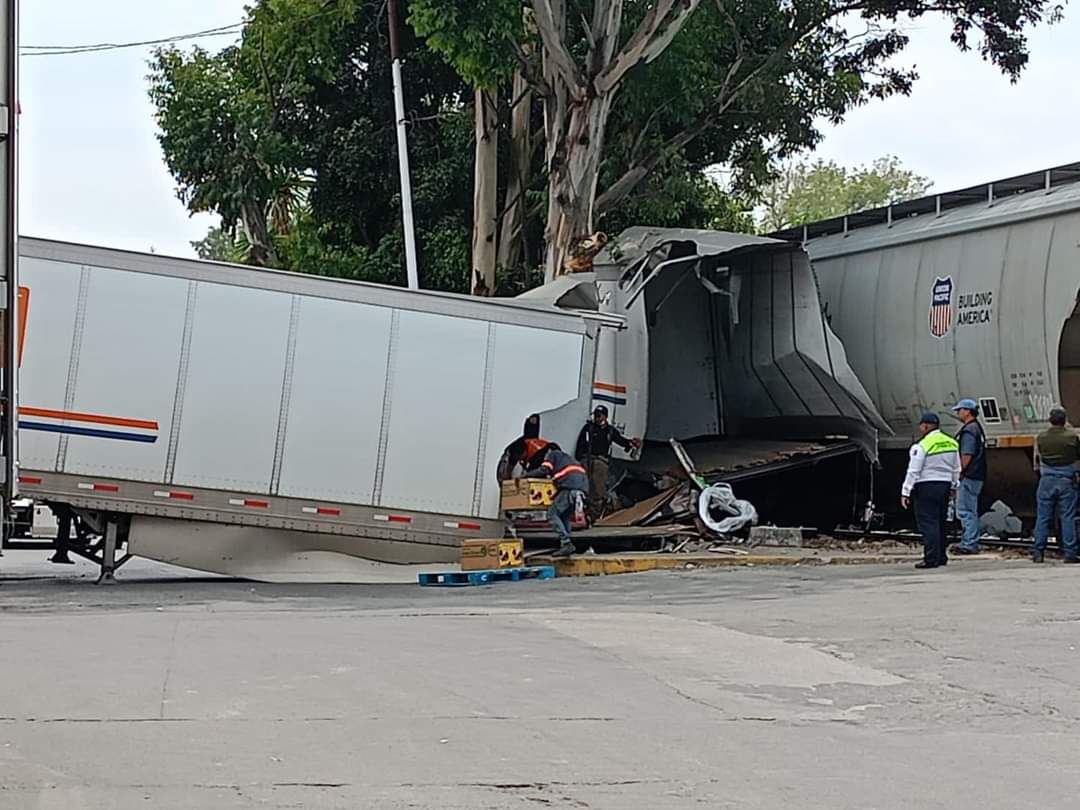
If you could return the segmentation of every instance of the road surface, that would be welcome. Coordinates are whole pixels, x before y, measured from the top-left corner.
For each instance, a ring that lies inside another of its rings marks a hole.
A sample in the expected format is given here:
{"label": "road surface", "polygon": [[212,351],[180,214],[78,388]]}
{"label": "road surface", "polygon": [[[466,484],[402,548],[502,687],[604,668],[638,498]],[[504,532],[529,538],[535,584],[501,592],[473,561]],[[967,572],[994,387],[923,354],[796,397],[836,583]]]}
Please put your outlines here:
{"label": "road surface", "polygon": [[1080,807],[1080,567],[963,559],[931,573],[896,565],[715,570],[510,584],[453,590],[404,586],[280,586],[181,576],[146,563],[125,568],[115,587],[97,588],[84,578],[0,581],[0,809],[92,810],[246,808],[717,808],[805,810],[967,808],[1012,810]]}

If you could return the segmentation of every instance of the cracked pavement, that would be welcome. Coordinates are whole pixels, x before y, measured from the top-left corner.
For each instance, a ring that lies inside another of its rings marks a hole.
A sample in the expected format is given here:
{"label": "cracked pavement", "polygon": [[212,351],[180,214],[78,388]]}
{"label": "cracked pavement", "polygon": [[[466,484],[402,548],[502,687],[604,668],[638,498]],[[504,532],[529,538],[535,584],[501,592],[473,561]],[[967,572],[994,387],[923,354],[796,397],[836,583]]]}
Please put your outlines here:
{"label": "cracked pavement", "polygon": [[1061,566],[975,559],[924,574],[901,565],[722,569],[448,589],[401,586],[267,585],[187,576],[151,563],[132,564],[114,588],[97,588],[81,577],[0,580],[0,809],[259,808],[731,808],[748,809],[1071,808],[1080,805],[1080,571]]}

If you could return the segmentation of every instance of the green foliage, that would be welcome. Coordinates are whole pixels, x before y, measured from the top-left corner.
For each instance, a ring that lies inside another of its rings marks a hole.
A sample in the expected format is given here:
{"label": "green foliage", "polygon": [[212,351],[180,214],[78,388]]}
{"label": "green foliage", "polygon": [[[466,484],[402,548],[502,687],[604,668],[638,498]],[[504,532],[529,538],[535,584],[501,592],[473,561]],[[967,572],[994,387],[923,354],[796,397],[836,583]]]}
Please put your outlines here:
{"label": "green foliage", "polygon": [[783,168],[776,179],[766,187],[762,195],[761,230],[767,232],[924,196],[931,184],[929,180],[905,168],[896,156],[884,156],[869,166],[847,169],[832,161],[821,160],[791,164]]}
{"label": "green foliage", "polygon": [[[224,227],[200,242],[199,254],[237,260],[250,249],[241,233],[262,215],[280,265],[293,270],[390,283],[404,283],[404,269],[390,65],[383,0],[254,0],[240,44],[219,52],[162,50],[151,63],[150,86],[165,160],[188,209],[220,213]],[[777,162],[815,147],[821,120],[838,121],[856,104],[910,90],[916,74],[896,61],[907,41],[900,24],[928,13],[943,13],[953,21],[953,43],[972,48],[1014,78],[1028,60],[1024,32],[1036,21],[1054,17],[1053,6],[1039,0],[981,0],[957,4],[872,0],[844,4],[851,15],[836,18],[837,0],[745,0],[737,5],[704,3],[658,59],[636,67],[617,91],[604,143],[578,145],[603,150],[597,225],[612,234],[631,224],[749,230],[748,200],[773,176]],[[532,65],[536,95],[532,130],[542,132],[539,40],[528,22],[528,4],[509,0],[410,0],[410,26],[398,21],[405,62],[405,87],[421,282],[426,287],[463,291],[468,287],[472,202],[472,86],[501,87],[500,167],[508,166],[506,79],[516,66]],[[773,206],[784,225],[920,193],[925,181],[893,165],[847,173],[834,167],[805,167],[810,188]],[[548,194],[542,141],[534,151],[527,194],[526,257],[522,267],[500,269],[498,288],[509,292],[531,283],[541,255]],[[592,71],[584,22],[592,13],[593,4],[569,3],[569,49],[586,76]],[[626,3],[620,42],[654,4]],[[724,166],[732,181],[722,186],[709,178],[713,166]],[[636,169],[644,179],[623,189],[619,183]]]}
{"label": "green foliage", "polygon": [[[151,96],[157,108],[161,144],[182,200],[193,210],[214,211],[223,217],[223,233],[212,232],[197,250],[231,260],[243,258],[244,240],[236,236],[244,204],[263,211],[269,222],[279,265],[290,270],[385,283],[404,284],[405,271],[391,73],[383,4],[374,0],[263,0],[251,8],[241,44],[216,55],[168,50],[157,53],[151,71]],[[471,200],[471,117],[463,102],[469,88],[442,59],[426,49],[403,27],[402,46],[409,54],[405,86],[410,121],[409,142],[421,283],[427,287],[460,291],[468,289]]]}
{"label": "green foliage", "polygon": [[268,126],[273,113],[265,97],[242,69],[241,49],[233,47],[214,55],[197,48],[188,56],[175,49],[159,50],[152,65],[150,95],[157,112],[159,139],[167,164],[177,183],[177,194],[191,211],[212,211],[220,214],[227,223],[239,221],[245,201],[265,206],[276,190],[276,181],[294,166],[296,156],[289,143]]}
{"label": "green foliage", "polygon": [[627,200],[605,216],[602,221],[604,229],[611,235],[616,235],[628,227],[645,224],[655,227],[677,227],[709,229],[749,233],[754,231],[754,223],[749,207],[742,198],[705,172],[693,170],[678,155],[646,179]]}
{"label": "green foliage", "polygon": [[[928,14],[943,16],[952,23],[951,41],[962,50],[973,49],[1015,81],[1028,59],[1026,33],[1034,24],[1057,19],[1061,7],[1045,0],[974,0],[962,3],[928,3],[923,0],[798,0],[745,0],[738,4],[703,2],[655,61],[637,64],[618,88],[603,141],[576,142],[570,148],[602,151],[603,165],[597,193],[598,224],[611,233],[634,216],[647,215],[665,220],[698,221],[702,198],[671,193],[677,185],[690,192],[696,186],[678,178],[720,165],[732,171],[736,196],[747,196],[772,176],[775,164],[814,147],[821,140],[820,121],[840,122],[849,109],[872,100],[910,92],[918,73],[897,60],[908,42],[903,26]],[[506,0],[413,0],[413,20],[430,45],[472,83],[496,85],[514,64],[532,64],[532,80],[540,94],[546,85],[537,72],[539,39],[527,24],[519,27],[523,6]],[[606,67],[592,50],[593,4],[567,2],[566,50],[575,61],[586,97],[596,88],[590,82]],[[625,3],[617,41],[625,44],[640,21],[657,7],[653,2]],[[652,177],[646,188],[639,189],[640,177]]]}
{"label": "green foliage", "polygon": [[249,246],[243,238],[228,233],[223,227],[212,227],[203,239],[190,242],[200,260],[234,263],[243,263],[247,257]]}
{"label": "green foliage", "polygon": [[491,88],[510,76],[516,64],[515,53],[530,36],[525,24],[525,5],[519,0],[412,0],[409,4],[409,22],[431,50],[445,58],[470,85]]}

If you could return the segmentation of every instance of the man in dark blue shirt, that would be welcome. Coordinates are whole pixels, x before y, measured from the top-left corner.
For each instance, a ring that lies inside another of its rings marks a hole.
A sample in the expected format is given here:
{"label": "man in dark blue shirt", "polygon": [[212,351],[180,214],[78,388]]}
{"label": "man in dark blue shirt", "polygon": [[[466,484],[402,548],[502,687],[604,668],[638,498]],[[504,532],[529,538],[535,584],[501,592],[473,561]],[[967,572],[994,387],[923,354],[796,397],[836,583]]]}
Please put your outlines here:
{"label": "man in dark blue shirt", "polygon": [[956,403],[952,410],[963,424],[956,436],[959,446],[961,466],[960,478],[957,494],[956,512],[962,527],[962,539],[955,551],[961,554],[970,555],[979,553],[980,524],[979,519],[979,499],[987,474],[985,434],[978,420],[978,404],[972,399],[965,398]]}
{"label": "man in dark blue shirt", "polygon": [[571,525],[579,500],[583,507],[588,493],[589,485],[585,468],[574,458],[561,450],[557,444],[553,443],[548,446],[545,458],[540,468],[540,473],[549,477],[554,481],[557,488],[557,494],[548,512],[548,519],[557,533],[560,541],[560,547],[551,555],[555,557],[570,556],[575,550],[571,537]]}

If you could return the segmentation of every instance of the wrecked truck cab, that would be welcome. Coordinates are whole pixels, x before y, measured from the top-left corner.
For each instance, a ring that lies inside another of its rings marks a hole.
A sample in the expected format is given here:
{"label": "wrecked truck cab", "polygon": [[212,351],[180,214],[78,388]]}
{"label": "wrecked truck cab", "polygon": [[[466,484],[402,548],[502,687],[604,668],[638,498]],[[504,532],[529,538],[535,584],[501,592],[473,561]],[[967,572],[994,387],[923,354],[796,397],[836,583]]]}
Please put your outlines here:
{"label": "wrecked truck cab", "polygon": [[570,275],[525,294],[566,309],[591,310],[624,318],[623,329],[599,331],[593,401],[609,406],[612,422],[628,435],[666,443],[669,438],[690,439],[712,437],[760,446],[764,442],[851,441],[871,460],[876,460],[878,432],[891,432],[847,361],[844,347],[824,318],[815,275],[802,246],[769,238],[715,231],[634,227],[620,234],[597,258],[592,272]]}

